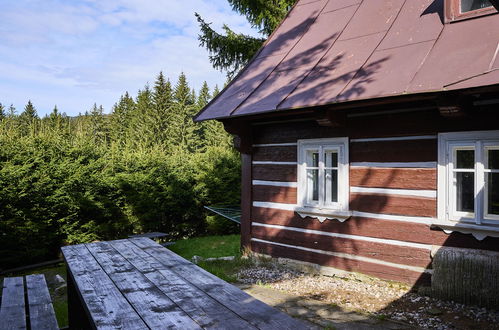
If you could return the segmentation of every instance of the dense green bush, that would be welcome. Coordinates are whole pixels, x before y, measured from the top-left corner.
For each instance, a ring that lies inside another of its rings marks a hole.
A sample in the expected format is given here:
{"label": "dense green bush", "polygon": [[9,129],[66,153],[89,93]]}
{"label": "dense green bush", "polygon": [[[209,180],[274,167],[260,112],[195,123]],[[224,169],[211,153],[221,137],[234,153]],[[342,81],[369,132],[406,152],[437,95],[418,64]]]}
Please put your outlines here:
{"label": "dense green bush", "polygon": [[[148,96],[141,92],[135,101],[126,94],[115,107],[111,115],[104,115],[101,108],[95,107],[90,114],[69,118],[54,111],[49,117],[39,119],[30,107],[30,117],[24,111],[21,116],[11,115],[0,119],[0,270],[57,257],[61,245],[122,238],[132,233],[159,231],[167,233],[171,239],[211,233],[215,234],[237,232],[237,226],[212,217],[202,206],[218,204],[239,204],[239,155],[230,146],[230,138],[217,123],[194,124],[189,118],[207,102],[206,89],[196,102],[184,79],[178,79],[183,85],[172,90],[162,78],[162,88],[157,88]],[[154,137],[159,110],[166,111],[169,121],[163,123],[165,129],[174,129],[181,133]],[[186,89],[190,95],[171,95]],[[156,102],[167,102],[161,108]]]}

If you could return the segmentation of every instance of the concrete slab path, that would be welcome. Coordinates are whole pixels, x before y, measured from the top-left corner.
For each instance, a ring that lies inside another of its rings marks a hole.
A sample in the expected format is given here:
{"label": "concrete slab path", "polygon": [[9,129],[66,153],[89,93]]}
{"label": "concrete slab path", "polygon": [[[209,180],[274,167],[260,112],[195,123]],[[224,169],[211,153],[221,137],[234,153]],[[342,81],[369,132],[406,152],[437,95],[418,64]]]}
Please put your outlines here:
{"label": "concrete slab path", "polygon": [[259,285],[246,285],[238,284],[237,286],[247,293],[271,306],[275,307],[292,316],[309,322],[311,329],[333,329],[344,330],[385,329],[397,330],[402,329],[416,329],[412,326],[407,324],[387,320],[384,320],[352,311],[348,311],[344,310],[339,307],[317,300],[300,297],[270,288]]}

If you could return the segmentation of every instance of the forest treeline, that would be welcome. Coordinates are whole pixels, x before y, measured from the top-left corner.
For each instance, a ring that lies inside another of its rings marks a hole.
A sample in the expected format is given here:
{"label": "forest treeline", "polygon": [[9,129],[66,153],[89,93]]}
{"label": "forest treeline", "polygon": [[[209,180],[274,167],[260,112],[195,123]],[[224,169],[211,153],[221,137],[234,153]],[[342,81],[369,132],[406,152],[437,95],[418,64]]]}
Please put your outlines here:
{"label": "forest treeline", "polygon": [[168,233],[170,239],[210,233],[227,233],[238,229],[232,224],[210,215],[203,209],[204,205],[239,204],[240,165],[238,153],[232,148],[232,140],[220,123],[213,121],[194,123],[191,118],[218,92],[217,87],[211,93],[206,82],[198,92],[190,87],[184,74],[173,84],[160,72],[152,87],[146,86],[135,96],[125,93],[115,104],[110,114],[105,114],[102,107],[95,105],[84,114],[71,118],[56,109],[41,119],[31,101],[18,113],[13,106],[7,107],[0,104],[0,270],[57,257],[60,245],[121,238],[133,233],[156,231]]}

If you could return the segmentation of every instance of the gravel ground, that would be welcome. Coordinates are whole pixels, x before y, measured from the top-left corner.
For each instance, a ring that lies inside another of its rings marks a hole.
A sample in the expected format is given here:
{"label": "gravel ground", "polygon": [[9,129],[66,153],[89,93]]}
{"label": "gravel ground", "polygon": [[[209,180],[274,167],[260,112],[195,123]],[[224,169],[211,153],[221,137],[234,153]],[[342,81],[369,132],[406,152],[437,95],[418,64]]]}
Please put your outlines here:
{"label": "gravel ground", "polygon": [[346,310],[351,310],[363,313],[370,313],[381,319],[387,318],[408,323],[422,328],[437,329],[499,329],[499,312],[478,307],[465,305],[449,301],[443,301],[410,291],[410,287],[401,284],[366,277],[361,280],[355,277],[335,277],[307,274],[273,263],[265,263],[265,264],[241,270],[237,275],[240,282],[246,284],[259,284],[311,299],[321,300]]}

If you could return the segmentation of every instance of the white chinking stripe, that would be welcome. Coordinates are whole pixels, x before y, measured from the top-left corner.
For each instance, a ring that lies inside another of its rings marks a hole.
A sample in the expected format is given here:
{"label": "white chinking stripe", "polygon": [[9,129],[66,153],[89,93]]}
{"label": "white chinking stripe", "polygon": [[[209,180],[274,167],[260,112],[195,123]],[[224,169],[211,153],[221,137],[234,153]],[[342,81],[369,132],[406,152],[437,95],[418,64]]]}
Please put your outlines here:
{"label": "white chinking stripe", "polygon": [[429,225],[433,223],[433,218],[429,217],[402,216],[396,215],[382,214],[378,214],[365,212],[353,211],[353,216],[371,218],[383,220],[389,220],[394,221],[409,222],[425,224]]}
{"label": "white chinking stripe", "polygon": [[432,245],[416,243],[401,241],[397,240],[385,239],[363,236],[345,234],[328,232],[321,231],[301,228],[294,227],[290,227],[278,225],[265,224],[256,222],[252,222],[252,226],[256,226],[299,232],[327,236],[340,238],[344,238],[354,240],[363,241],[386,244],[390,245],[407,247],[423,249],[430,251],[432,250]]}
{"label": "white chinking stripe", "polygon": [[368,193],[388,195],[412,196],[421,197],[436,198],[437,193],[436,190],[421,190],[399,189],[393,189],[377,188],[355,187],[350,187],[350,192],[355,193]]}
{"label": "white chinking stripe", "polygon": [[411,266],[399,264],[394,263],[371,258],[353,255],[344,253],[327,251],[299,246],[290,245],[282,243],[275,242],[254,238],[252,238],[251,241],[274,245],[306,251],[311,252],[333,256],[346,259],[354,260],[387,266],[395,268],[403,269],[421,273],[423,272],[428,273],[432,273],[432,270],[421,267]]}
{"label": "white chinking stripe", "polygon": [[253,206],[255,207],[268,208],[284,210],[290,211],[294,211],[296,207],[296,204],[275,203],[273,202],[265,202],[253,201]]}
{"label": "white chinking stripe", "polygon": [[297,186],[297,182],[285,182],[273,181],[253,180],[252,183],[254,185],[274,186],[283,187],[287,187],[296,188]]}
{"label": "white chinking stripe", "polygon": [[390,168],[437,168],[437,162],[354,162],[349,164],[352,167],[369,167]]}
{"label": "white chinking stripe", "polygon": [[297,165],[297,162],[288,162],[270,161],[253,161],[252,164],[257,165]]}
{"label": "white chinking stripe", "polygon": [[[370,218],[385,220],[416,223],[431,225],[434,220],[433,218],[429,217],[404,216],[400,215],[378,214],[365,212],[353,211],[351,216]],[[289,211],[294,211],[298,206],[294,204],[290,204],[267,202],[263,202],[253,201],[253,206],[256,207],[276,209],[284,210]]]}
{"label": "white chinking stripe", "polygon": [[256,147],[273,147],[290,146],[297,146],[297,143],[271,143],[267,144],[254,144],[251,146]]}
{"label": "white chinking stripe", "polygon": [[387,141],[398,141],[419,140],[424,140],[437,139],[437,135],[426,135],[422,136],[411,136],[397,137],[377,138],[366,138],[350,139],[350,142],[354,143],[357,142],[371,142],[380,141],[378,142]]}

